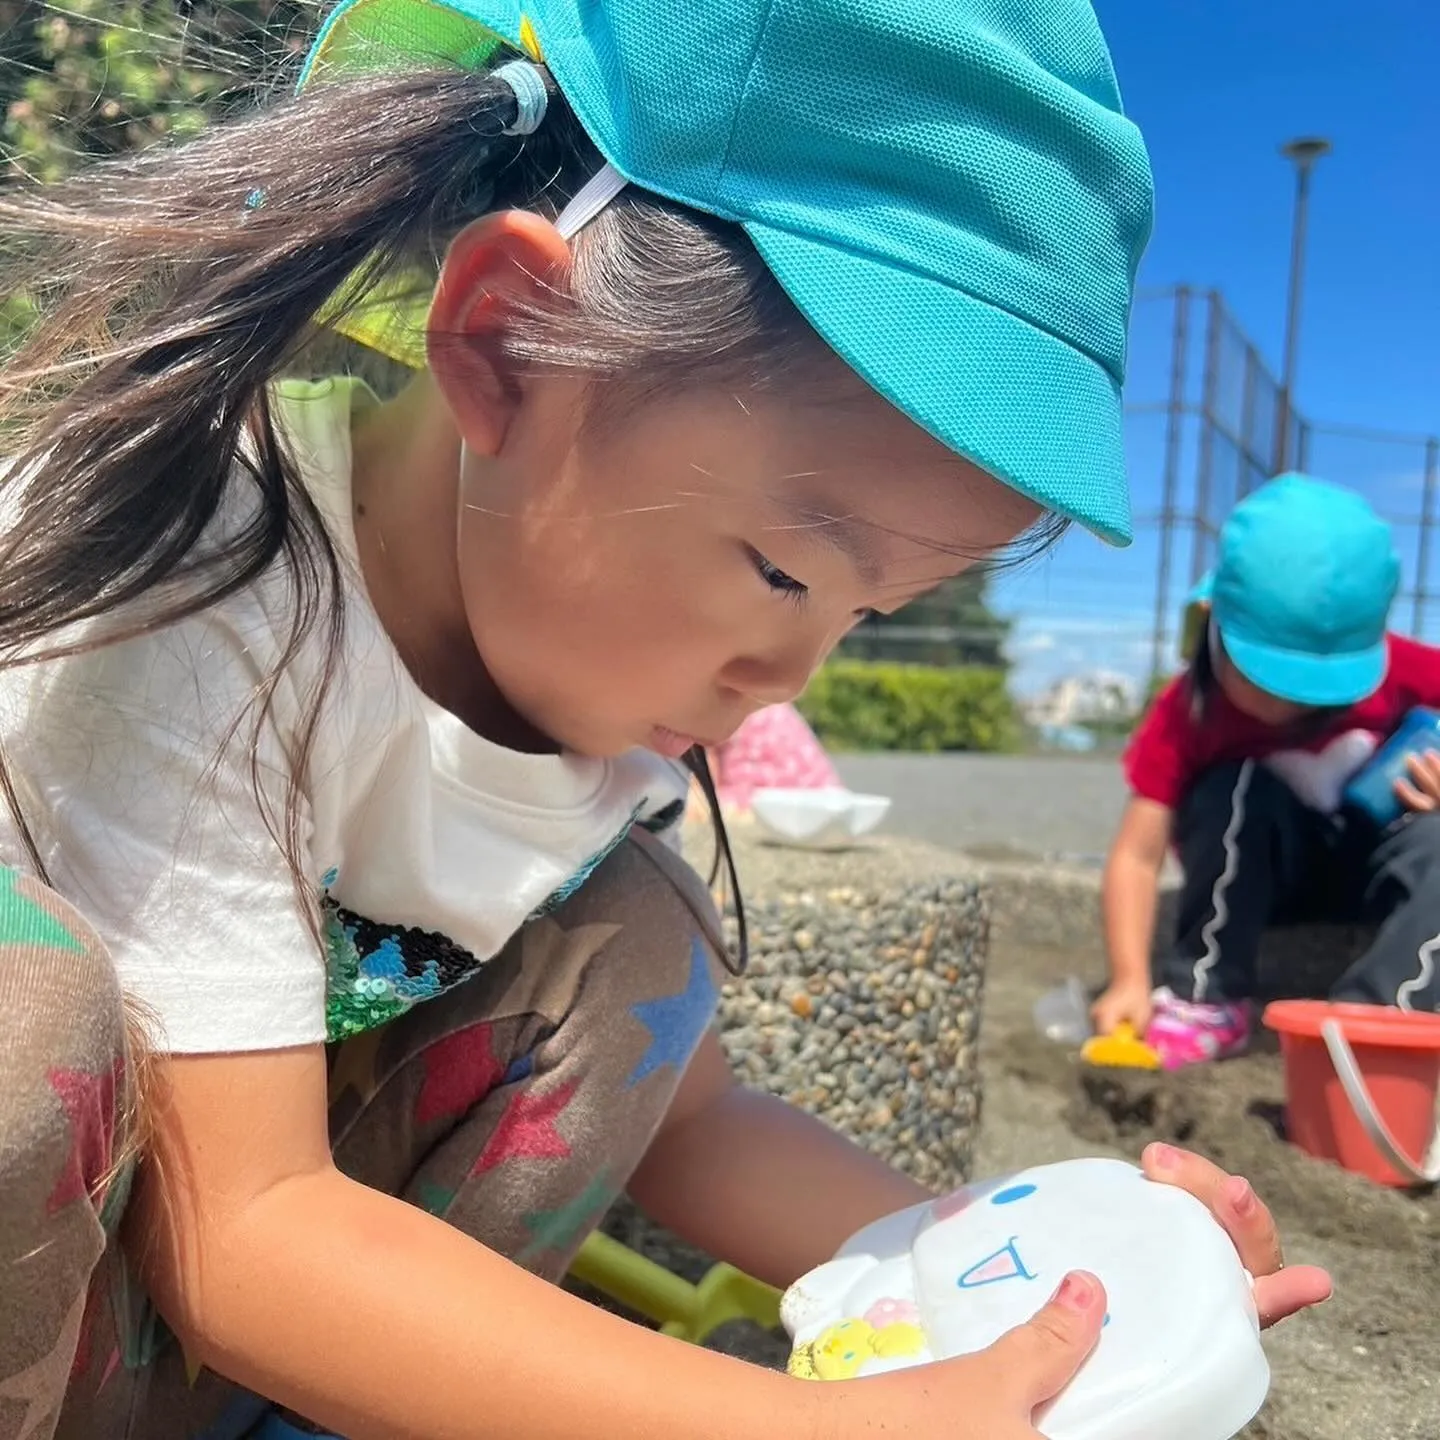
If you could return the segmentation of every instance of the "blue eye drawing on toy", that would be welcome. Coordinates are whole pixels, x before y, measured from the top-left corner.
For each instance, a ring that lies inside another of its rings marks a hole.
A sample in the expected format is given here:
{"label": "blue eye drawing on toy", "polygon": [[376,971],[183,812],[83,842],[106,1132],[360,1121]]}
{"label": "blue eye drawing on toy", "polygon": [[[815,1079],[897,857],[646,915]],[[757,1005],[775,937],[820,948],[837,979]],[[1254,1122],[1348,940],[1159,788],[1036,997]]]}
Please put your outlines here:
{"label": "blue eye drawing on toy", "polygon": [[1032,1281],[1037,1277],[1028,1270],[1018,1250],[1018,1237],[1013,1237],[1007,1245],[978,1261],[959,1276],[957,1283],[959,1289],[974,1289],[1016,1279]]}
{"label": "blue eye drawing on toy", "polygon": [[1002,1189],[990,1197],[990,1204],[999,1206],[1012,1204],[1028,1197],[1036,1193],[1038,1187],[1033,1184],[1021,1184]]}

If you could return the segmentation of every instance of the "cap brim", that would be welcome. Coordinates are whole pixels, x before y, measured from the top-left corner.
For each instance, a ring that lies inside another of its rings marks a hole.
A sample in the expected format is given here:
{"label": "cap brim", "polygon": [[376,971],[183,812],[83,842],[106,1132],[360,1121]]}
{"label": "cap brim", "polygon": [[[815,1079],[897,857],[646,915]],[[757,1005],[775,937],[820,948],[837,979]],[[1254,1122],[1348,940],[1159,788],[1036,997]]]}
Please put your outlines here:
{"label": "cap brim", "polygon": [[1388,668],[1388,644],[1383,640],[1375,647],[1349,655],[1320,656],[1268,647],[1233,635],[1222,628],[1221,636],[1226,656],[1247,680],[1267,693],[1294,704],[1328,708],[1353,705],[1373,694],[1383,682]]}
{"label": "cap brim", "polygon": [[751,221],[745,227],[767,265],[819,334],[863,379],[937,439],[1007,485],[1052,510],[1079,522],[1108,543],[1124,547],[1133,537],[1124,457],[1121,394],[1113,377],[1095,360],[1012,314],[916,272]]}

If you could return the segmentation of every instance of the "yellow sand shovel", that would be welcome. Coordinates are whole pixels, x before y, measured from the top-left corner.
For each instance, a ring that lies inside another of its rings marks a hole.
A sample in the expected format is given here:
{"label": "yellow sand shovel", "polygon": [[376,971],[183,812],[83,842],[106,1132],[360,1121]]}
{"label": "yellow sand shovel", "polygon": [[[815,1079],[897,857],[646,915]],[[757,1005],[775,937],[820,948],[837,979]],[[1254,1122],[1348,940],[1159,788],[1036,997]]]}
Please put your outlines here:
{"label": "yellow sand shovel", "polygon": [[724,1263],[713,1266],[695,1286],[605,1234],[597,1231],[589,1236],[571,1267],[571,1275],[628,1309],[636,1311],[660,1326],[662,1333],[700,1345],[720,1326],[736,1319],[748,1319],[770,1331],[779,1327],[780,1292]]}
{"label": "yellow sand shovel", "polygon": [[1110,1034],[1093,1036],[1084,1043],[1081,1050],[1081,1060],[1088,1064],[1101,1067],[1154,1070],[1160,1068],[1160,1060],[1155,1051],[1138,1037],[1133,1026],[1127,1022],[1121,1022]]}

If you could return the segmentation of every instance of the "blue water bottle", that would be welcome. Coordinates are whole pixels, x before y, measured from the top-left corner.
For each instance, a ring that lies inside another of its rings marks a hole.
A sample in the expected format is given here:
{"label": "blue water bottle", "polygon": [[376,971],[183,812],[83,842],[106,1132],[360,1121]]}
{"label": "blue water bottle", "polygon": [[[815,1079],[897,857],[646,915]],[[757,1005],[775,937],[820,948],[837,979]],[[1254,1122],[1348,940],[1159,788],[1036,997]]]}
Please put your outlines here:
{"label": "blue water bottle", "polygon": [[1440,752],[1440,712],[1418,706],[1411,711],[1365,766],[1353,777],[1343,792],[1343,806],[1362,815],[1383,830],[1400,818],[1404,808],[1395,792],[1396,781],[1409,776],[1408,761],[1410,756],[1432,750]]}

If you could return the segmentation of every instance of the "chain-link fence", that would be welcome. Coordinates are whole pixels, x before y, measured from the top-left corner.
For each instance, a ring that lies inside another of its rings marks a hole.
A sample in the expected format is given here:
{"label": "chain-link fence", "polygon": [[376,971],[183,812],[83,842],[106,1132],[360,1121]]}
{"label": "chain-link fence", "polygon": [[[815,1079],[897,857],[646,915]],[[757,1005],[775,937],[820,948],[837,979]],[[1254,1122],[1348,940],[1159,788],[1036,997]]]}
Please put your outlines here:
{"label": "chain-link fence", "polygon": [[1440,486],[1440,436],[1398,434],[1316,423],[1306,426],[1303,437],[1304,467],[1317,475],[1358,490],[1391,525],[1402,562],[1402,593],[1392,624],[1423,640],[1440,641],[1440,607],[1437,594],[1435,536]]}

